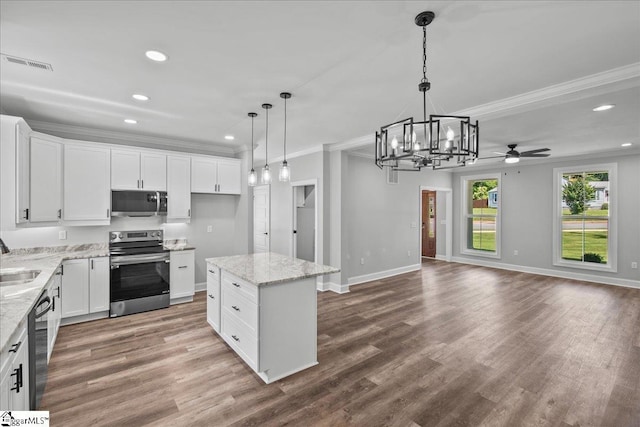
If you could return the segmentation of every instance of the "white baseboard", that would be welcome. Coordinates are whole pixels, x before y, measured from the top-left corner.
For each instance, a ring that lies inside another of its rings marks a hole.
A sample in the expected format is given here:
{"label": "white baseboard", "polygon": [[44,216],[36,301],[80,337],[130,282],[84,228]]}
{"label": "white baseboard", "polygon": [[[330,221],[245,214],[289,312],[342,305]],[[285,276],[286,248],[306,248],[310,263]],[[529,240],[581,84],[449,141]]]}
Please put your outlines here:
{"label": "white baseboard", "polygon": [[206,287],[207,283],[205,282],[195,283],[195,292],[206,291]]}
{"label": "white baseboard", "polygon": [[598,276],[582,273],[569,272],[557,270],[508,264],[489,261],[485,259],[477,260],[459,257],[453,257],[452,260],[454,262],[473,265],[484,266],[494,268],[542,275],[570,279],[610,285],[640,289],[640,280],[623,279],[612,277]]}
{"label": "white baseboard", "polygon": [[436,260],[447,261],[447,259],[445,255],[442,255],[436,254],[435,258]]}
{"label": "white baseboard", "polygon": [[351,277],[348,280],[348,286],[350,286],[368,282],[401,274],[409,272],[416,271],[421,269],[421,264],[414,264],[383,271],[359,276]]}
{"label": "white baseboard", "polygon": [[341,294],[350,292],[349,291],[349,285],[346,284],[342,285],[332,282],[327,282],[323,283],[318,283],[317,286],[317,290],[320,291],[324,292],[326,291],[330,291]]}

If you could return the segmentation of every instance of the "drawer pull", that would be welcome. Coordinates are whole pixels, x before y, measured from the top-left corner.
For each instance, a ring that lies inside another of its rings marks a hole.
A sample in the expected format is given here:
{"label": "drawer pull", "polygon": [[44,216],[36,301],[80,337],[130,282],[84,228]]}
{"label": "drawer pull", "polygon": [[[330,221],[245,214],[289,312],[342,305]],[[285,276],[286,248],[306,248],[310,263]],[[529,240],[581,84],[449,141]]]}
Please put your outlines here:
{"label": "drawer pull", "polygon": [[232,335],[232,338],[236,341],[240,341],[240,340],[236,335]]}
{"label": "drawer pull", "polygon": [[213,270],[209,270],[208,269],[209,273],[215,274],[215,271]]}
{"label": "drawer pull", "polygon": [[178,268],[180,269],[187,268],[186,264],[185,266],[179,266]]}
{"label": "drawer pull", "polygon": [[240,288],[240,285],[234,282],[232,282],[232,286],[233,285],[236,287]]}
{"label": "drawer pull", "polygon": [[237,311],[240,311],[240,307],[239,309],[238,307],[234,305],[235,306],[232,306],[233,309]]}
{"label": "drawer pull", "polygon": [[21,345],[21,340],[20,342],[13,344],[11,348],[7,351],[10,352],[17,353],[17,351]]}
{"label": "drawer pull", "polygon": [[214,299],[216,298],[211,294],[208,294],[209,298]]}

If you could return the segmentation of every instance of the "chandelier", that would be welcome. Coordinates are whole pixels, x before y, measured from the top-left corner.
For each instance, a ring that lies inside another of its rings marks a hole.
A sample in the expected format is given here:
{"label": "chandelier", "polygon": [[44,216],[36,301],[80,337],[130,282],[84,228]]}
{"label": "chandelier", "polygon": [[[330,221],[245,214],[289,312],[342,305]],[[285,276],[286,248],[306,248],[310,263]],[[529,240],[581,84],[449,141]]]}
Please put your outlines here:
{"label": "chandelier", "polygon": [[474,125],[469,116],[462,116],[430,114],[427,119],[427,101],[426,92],[430,89],[431,85],[426,76],[426,26],[433,21],[435,14],[429,10],[415,16],[415,24],[423,28],[423,56],[422,79],[417,86],[423,97],[423,114],[422,121],[416,121],[411,117],[381,127],[375,136],[375,161],[377,166],[381,168],[386,167],[401,171],[419,171],[424,167],[435,169],[445,169],[464,166],[475,162],[478,157],[478,138],[479,128],[477,120]]}

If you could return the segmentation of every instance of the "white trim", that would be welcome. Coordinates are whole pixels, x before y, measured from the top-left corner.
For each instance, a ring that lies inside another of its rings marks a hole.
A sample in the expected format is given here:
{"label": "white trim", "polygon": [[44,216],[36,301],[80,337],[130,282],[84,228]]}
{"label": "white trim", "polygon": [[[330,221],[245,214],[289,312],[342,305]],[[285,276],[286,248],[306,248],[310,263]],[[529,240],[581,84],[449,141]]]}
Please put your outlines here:
{"label": "white trim", "polygon": [[[301,157],[319,152],[327,151],[323,145],[318,145],[313,147],[295,152],[287,154],[287,160],[291,159]],[[272,163],[280,162],[284,160],[284,156],[279,156],[272,159]]]}
{"label": "white trim", "polygon": [[[501,192],[502,188],[501,179],[501,172],[494,171],[483,174],[465,175],[460,175],[461,202],[460,229],[460,253],[464,255],[475,256],[484,258],[501,259],[501,215],[502,209],[501,205],[502,199]],[[467,210],[468,202],[467,198],[468,192],[468,181],[475,180],[492,180],[494,179],[498,181],[497,199],[498,204],[496,217],[495,234],[496,251],[492,252],[470,249],[467,246],[468,233],[467,226]]]}
{"label": "white trim", "polygon": [[323,283],[319,282],[317,285],[317,290],[322,292],[329,291],[340,294],[349,293],[349,285],[347,284],[340,285],[340,284],[333,282],[327,282]]}
{"label": "white trim", "polygon": [[477,260],[460,257],[454,257],[452,262],[495,268],[505,270],[522,272],[526,273],[584,281],[594,283],[640,289],[640,280],[623,279],[611,277],[599,276],[594,276],[593,274],[583,273],[568,272],[557,270],[508,264],[483,260]]}
{"label": "white trim", "polygon": [[206,281],[204,282],[196,283],[195,286],[195,292],[199,292],[206,291],[207,287],[207,285]]}
{"label": "white trim", "polygon": [[[640,77],[640,62],[631,64],[550,86],[499,100],[450,113],[451,115],[472,116],[476,118],[485,117],[491,114],[493,118],[497,118],[512,113],[514,109],[587,90],[622,82]],[[343,142],[329,144],[329,151],[346,150],[361,147],[374,142],[376,135],[372,133]]]}
{"label": "white trim", "polygon": [[[617,191],[617,163],[602,163],[580,166],[558,167],[553,169],[553,209],[552,228],[553,232],[552,243],[553,265],[561,267],[572,268],[595,271],[609,272],[613,273],[617,272],[617,210],[617,202],[618,198]],[[609,175],[609,202],[607,264],[597,264],[579,261],[574,261],[566,260],[561,257],[562,245],[562,231],[561,224],[562,218],[559,214],[561,207],[562,199],[561,201],[562,193],[560,190],[562,175],[568,173],[598,171],[604,171],[605,169]]]}
{"label": "white trim", "polygon": [[80,126],[66,125],[34,120],[29,120],[29,124],[32,129],[45,133],[52,132],[64,135],[63,139],[77,139],[83,141],[93,138],[100,140],[94,142],[100,142],[133,148],[131,144],[144,144],[151,145],[143,148],[148,148],[164,150],[176,152],[178,148],[194,150],[209,153],[216,155],[235,155],[241,151],[230,146],[214,145],[209,141],[198,141],[175,138],[171,139],[167,138],[147,135],[143,135],[89,128]]}
{"label": "white trim", "polygon": [[82,315],[63,318],[61,320],[60,326],[65,326],[73,324],[86,322],[100,319],[109,318],[109,310],[104,311]]}
{"label": "white trim", "polygon": [[415,264],[387,270],[382,271],[348,278],[348,286],[356,285],[389,277],[405,273],[416,271],[421,269],[421,264]]}
{"label": "white trim", "polygon": [[449,262],[451,261],[451,259],[447,259],[452,257],[449,257],[445,256],[437,254],[436,253],[435,259],[437,260]]}
{"label": "white trim", "polygon": [[315,361],[315,362],[310,363],[294,369],[275,376],[271,378],[267,376],[266,371],[257,372],[257,374],[266,384],[270,384],[283,378],[311,367],[318,365],[319,362]]}

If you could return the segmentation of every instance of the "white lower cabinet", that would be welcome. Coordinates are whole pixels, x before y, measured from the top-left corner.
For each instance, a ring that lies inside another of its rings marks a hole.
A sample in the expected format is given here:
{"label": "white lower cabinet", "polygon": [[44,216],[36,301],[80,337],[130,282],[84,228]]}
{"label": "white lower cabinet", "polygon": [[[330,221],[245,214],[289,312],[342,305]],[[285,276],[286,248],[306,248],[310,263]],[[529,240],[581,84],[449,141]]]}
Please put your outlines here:
{"label": "white lower cabinet", "polygon": [[192,299],[195,292],[195,269],[194,260],[195,250],[185,250],[183,251],[172,251],[170,254],[170,299],[173,300],[180,298]]}
{"label": "white lower cabinet", "polygon": [[213,327],[216,332],[220,332],[220,312],[221,294],[220,289],[221,285],[220,270],[218,267],[208,264],[207,267],[207,322]]}
{"label": "white lower cabinet", "polygon": [[61,281],[62,267],[59,267],[54,275],[49,282],[47,289],[48,289],[48,295],[51,300],[51,308],[47,316],[48,345],[47,346],[47,360],[49,361],[54,347],[61,321],[62,315],[61,298]]}
{"label": "white lower cabinet", "polygon": [[315,278],[309,278],[258,286],[239,278],[224,270],[216,270],[209,264],[208,269],[208,292],[215,296],[216,273],[220,280],[221,301],[217,309],[214,301],[208,298],[207,319],[217,332],[215,325],[216,308],[220,315],[220,335],[229,345],[267,384],[317,364],[317,332],[316,291]]}
{"label": "white lower cabinet", "polygon": [[29,357],[28,342],[27,319],[25,318],[14,334],[9,340],[6,348],[2,350],[2,356],[0,359],[0,406],[1,410],[28,411],[30,406],[29,391]]}
{"label": "white lower cabinet", "polygon": [[63,268],[61,294],[62,318],[66,318],[85,315],[109,310],[109,257],[100,257],[99,258],[67,260],[63,262]]}

